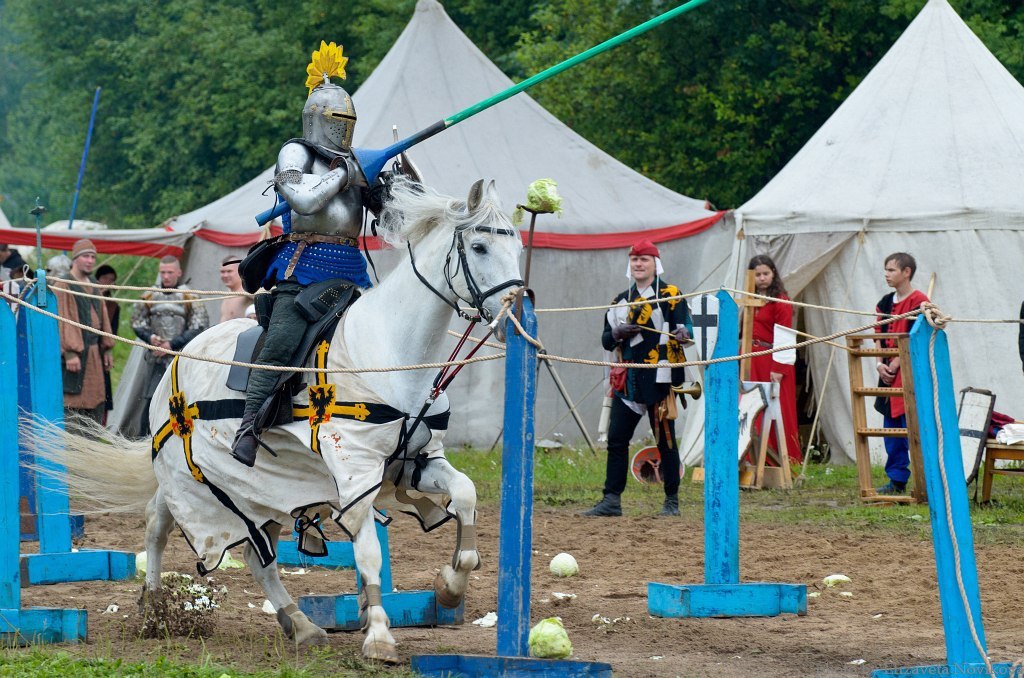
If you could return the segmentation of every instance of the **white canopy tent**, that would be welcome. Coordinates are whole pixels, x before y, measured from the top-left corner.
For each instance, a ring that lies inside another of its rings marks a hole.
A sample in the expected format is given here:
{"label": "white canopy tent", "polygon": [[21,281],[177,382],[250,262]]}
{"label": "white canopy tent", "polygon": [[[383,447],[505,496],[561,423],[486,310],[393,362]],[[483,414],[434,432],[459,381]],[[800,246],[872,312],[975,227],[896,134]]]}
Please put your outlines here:
{"label": "white canopy tent", "polygon": [[[887,290],[882,274],[884,257],[899,250],[914,254],[919,264],[914,284],[926,291],[932,273],[938,277],[933,300],[955,318],[1016,318],[1024,286],[1018,274],[1024,234],[1024,89],[986,48],[945,0],[930,0],[901,37],[850,96],[777,176],[734,214],[738,233],[728,283],[741,287],[749,256],[766,252],[774,258],[792,297],[818,305],[870,311]],[[1016,324],[954,324],[948,328],[955,386],[988,388],[998,395],[997,410],[1024,416]],[[846,354],[837,350],[822,404],[821,424],[835,459],[854,456]],[[808,332],[820,336],[871,322],[871,318],[809,309],[801,312]],[[809,349],[809,364],[815,390],[821,390],[832,350],[825,345]],[[691,462],[700,456],[696,446],[687,454]],[[880,416],[869,411],[870,421],[880,426]]]}
{"label": "white canopy tent", "polygon": [[[409,153],[430,185],[453,196],[464,196],[475,179],[494,179],[508,211],[524,199],[529,182],[547,176],[557,180],[565,209],[560,219],[550,215],[539,217],[531,283],[541,308],[605,304],[626,286],[626,248],[639,237],[658,241],[669,279],[685,291],[724,277],[734,234],[729,216],[708,209],[704,202],[675,193],[629,169],[565,126],[524,93],[518,95],[413,148]],[[380,148],[391,144],[394,124],[404,137],[514,84],[461,32],[435,0],[420,0],[411,21],[378,67],[353,96],[358,115],[355,138],[356,147]],[[165,226],[174,232],[194,232],[185,264],[193,286],[216,290],[219,261],[227,251],[240,252],[260,236],[253,215],[272,206],[271,167],[248,183],[204,207],[169,220]],[[448,443],[490,446],[502,428],[503,365],[494,361],[468,367],[449,389],[453,407]],[[584,314],[542,314],[540,334],[550,353],[595,359],[604,357],[599,343],[604,313],[594,310]],[[604,376],[600,367],[556,366],[595,437]],[[551,380],[541,375],[537,411],[537,438],[563,433],[568,441],[581,438]],[[134,402],[132,385],[123,378],[114,419]],[[384,276],[399,253],[384,251],[372,253],[379,273]],[[295,113],[297,130],[301,103],[297,99]],[[461,332],[461,321],[452,325]]]}

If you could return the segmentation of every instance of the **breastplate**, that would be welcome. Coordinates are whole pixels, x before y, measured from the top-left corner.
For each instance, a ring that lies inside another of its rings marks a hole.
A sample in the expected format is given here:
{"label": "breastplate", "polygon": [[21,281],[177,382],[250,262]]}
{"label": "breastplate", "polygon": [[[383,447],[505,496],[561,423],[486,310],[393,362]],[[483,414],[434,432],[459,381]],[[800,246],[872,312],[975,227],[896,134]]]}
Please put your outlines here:
{"label": "breastplate", "polygon": [[158,299],[162,297],[167,300],[162,303],[152,304],[150,308],[150,330],[165,339],[171,339],[183,333],[187,325],[187,317],[184,305],[178,300],[182,297],[177,291],[169,295],[165,294],[155,293],[153,299]]}
{"label": "breastplate", "polygon": [[[302,215],[293,211],[291,215],[292,231],[299,233],[312,233],[353,237],[358,237],[362,228],[363,216],[363,200],[361,187],[352,185],[356,177],[350,177],[350,184],[348,188],[330,199],[323,209],[311,215]],[[318,156],[313,165],[312,173],[320,175],[326,174],[330,169]]]}

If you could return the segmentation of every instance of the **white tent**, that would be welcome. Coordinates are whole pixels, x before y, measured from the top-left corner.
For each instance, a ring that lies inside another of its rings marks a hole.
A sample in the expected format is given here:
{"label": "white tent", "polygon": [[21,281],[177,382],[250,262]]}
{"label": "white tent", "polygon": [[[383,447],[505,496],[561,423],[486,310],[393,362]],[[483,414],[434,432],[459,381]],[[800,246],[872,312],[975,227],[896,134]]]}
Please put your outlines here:
{"label": "white tent", "polygon": [[[586,306],[606,303],[627,285],[625,248],[642,236],[659,241],[669,280],[687,290],[724,277],[733,237],[731,222],[699,201],[670,191],[626,167],[572,131],[523,93],[411,149],[410,154],[430,185],[450,195],[463,196],[477,178],[494,178],[508,210],[525,199],[526,186],[536,178],[554,177],[564,198],[562,218],[543,216],[538,221],[531,287],[537,291],[538,307]],[[353,97],[358,115],[355,146],[379,149],[391,143],[394,124],[404,137],[512,85],[511,81],[461,32],[435,0],[420,0],[410,23],[377,68]],[[273,173],[270,168],[244,186],[210,204],[171,220],[165,225],[172,230],[217,234],[211,241],[192,241],[187,265],[194,286],[215,285],[220,256],[236,236],[240,245],[250,243],[258,233],[253,216],[273,205],[272,194],[266,193]],[[503,365],[496,362],[469,366],[449,389],[453,406],[449,443],[490,446],[502,428]],[[586,314],[546,314],[541,317],[541,336],[550,353],[601,360],[600,336],[603,313],[592,311]],[[537,438],[562,433],[571,441],[581,437],[549,378],[541,374],[538,398]],[[580,406],[591,433],[596,436],[603,372],[600,368],[556,366],[574,399],[590,394]],[[396,252],[384,251],[373,257],[382,276],[395,262]],[[452,326],[460,331],[465,327],[459,321]],[[131,401],[122,393],[117,402]],[[294,112],[298,126],[299,101]]]}
{"label": "white tent", "polygon": [[[1024,240],[1024,89],[986,48],[945,0],[930,0],[901,37],[850,96],[774,179],[734,214],[740,239],[734,251],[730,283],[741,286],[747,259],[754,254],[767,253],[775,258],[791,295],[814,304],[870,311],[887,290],[881,273],[886,255],[904,250],[918,258],[915,286],[926,290],[931,276],[936,273],[935,302],[955,318],[1016,318],[1024,289],[1018,271]],[[1024,416],[1024,396],[1016,347],[1017,324],[954,324],[949,330],[955,387],[986,387],[997,394],[996,410]],[[823,401],[822,426],[836,458],[854,455],[846,354],[838,350]],[[868,317],[803,310],[807,331],[819,336],[871,322]],[[812,347],[808,356],[816,390],[824,383],[830,347]]]}

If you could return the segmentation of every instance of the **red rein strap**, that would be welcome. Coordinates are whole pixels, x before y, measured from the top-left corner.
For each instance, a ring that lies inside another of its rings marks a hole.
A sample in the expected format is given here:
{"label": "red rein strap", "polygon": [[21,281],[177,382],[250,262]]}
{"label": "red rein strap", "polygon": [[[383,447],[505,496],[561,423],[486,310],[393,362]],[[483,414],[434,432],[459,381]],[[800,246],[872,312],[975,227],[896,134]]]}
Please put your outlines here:
{"label": "red rein strap", "polygon": [[[435,400],[444,391],[465,365],[464,363],[456,366],[449,365],[442,368],[435,379],[430,399]],[[455,348],[452,352],[447,362],[454,361],[466,342],[478,321],[473,320],[468,326]],[[493,333],[491,329],[464,358],[466,360],[472,358],[479,349]]]}

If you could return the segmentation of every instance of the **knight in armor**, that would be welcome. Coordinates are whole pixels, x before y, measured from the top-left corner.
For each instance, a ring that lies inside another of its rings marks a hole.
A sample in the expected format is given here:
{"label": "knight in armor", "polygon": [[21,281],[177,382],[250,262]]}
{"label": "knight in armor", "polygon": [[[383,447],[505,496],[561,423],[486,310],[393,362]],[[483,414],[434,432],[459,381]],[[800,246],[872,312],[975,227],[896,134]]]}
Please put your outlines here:
{"label": "knight in armor", "polygon": [[[261,365],[288,366],[309,322],[294,301],[308,285],[334,279],[346,280],[362,289],[372,286],[358,242],[366,207],[377,214],[386,184],[379,180],[370,188],[351,150],[356,114],[353,103],[345,89],[330,82],[330,76],[345,77],[344,67],[348,60],[337,45],[322,43],[307,69],[309,94],[302,112],[302,137],[288,140],[278,153],[274,183],[279,198],[286,200],[291,210],[283,216],[283,236],[256,244],[239,268],[247,292],[254,293],[261,287],[272,291],[272,309],[264,343],[255,362]],[[233,456],[248,467],[254,466],[263,417],[257,416],[278,385],[281,372],[253,369],[248,380],[244,414],[233,445]]]}
{"label": "knight in armor", "polygon": [[[155,347],[179,351],[190,341],[209,327],[208,313],[197,296],[188,292],[188,286],[180,282],[182,271],[178,258],[169,255],[162,258],[159,265],[160,291],[146,291],[141,298],[145,303],[136,304],[131,317],[132,328],[139,339]],[[139,435],[145,437],[150,434],[149,417],[150,403],[157,386],[173,357],[160,351],[152,350],[146,353],[147,374],[143,392],[144,405],[141,414]]]}

